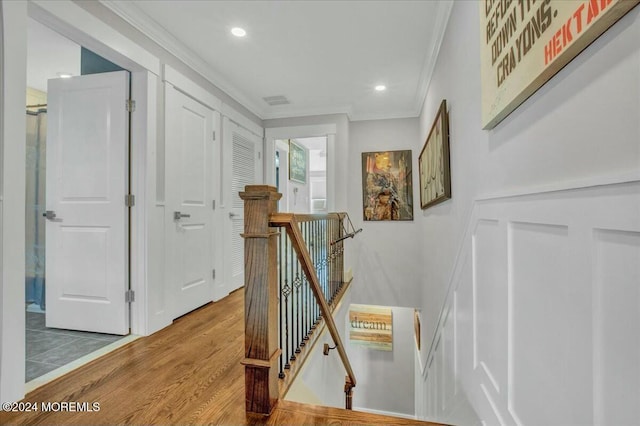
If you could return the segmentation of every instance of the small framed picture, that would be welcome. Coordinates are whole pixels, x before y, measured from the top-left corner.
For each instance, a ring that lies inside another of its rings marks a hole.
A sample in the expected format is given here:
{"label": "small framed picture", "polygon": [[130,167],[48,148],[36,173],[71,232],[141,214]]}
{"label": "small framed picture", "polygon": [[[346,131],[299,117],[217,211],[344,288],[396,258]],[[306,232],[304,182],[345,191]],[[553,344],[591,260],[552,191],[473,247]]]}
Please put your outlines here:
{"label": "small framed picture", "polygon": [[306,184],[307,176],[307,151],[304,147],[293,140],[289,140],[289,180],[303,184]]}
{"label": "small framed picture", "polygon": [[420,192],[421,208],[425,209],[451,198],[450,152],[449,151],[449,130],[448,115],[446,105],[446,100],[442,100],[438,111],[419,158]]}

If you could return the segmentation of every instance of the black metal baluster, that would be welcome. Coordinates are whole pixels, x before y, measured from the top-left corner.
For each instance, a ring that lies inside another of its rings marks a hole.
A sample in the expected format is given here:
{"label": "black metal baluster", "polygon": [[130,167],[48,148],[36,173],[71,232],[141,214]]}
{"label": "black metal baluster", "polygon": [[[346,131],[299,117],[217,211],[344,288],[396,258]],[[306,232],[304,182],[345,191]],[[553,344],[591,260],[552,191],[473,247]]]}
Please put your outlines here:
{"label": "black metal baluster", "polygon": [[324,294],[325,300],[329,300],[331,289],[331,284],[333,273],[333,262],[334,258],[333,254],[335,249],[335,245],[330,245],[331,242],[335,241],[333,230],[333,220],[329,218],[328,229],[329,250],[328,257],[328,270],[327,285]]}
{"label": "black metal baluster", "polygon": [[293,268],[294,280],[294,284],[295,292],[293,297],[295,302],[295,307],[294,312],[295,316],[294,343],[294,353],[296,354],[300,353],[299,344],[299,330],[300,326],[299,321],[300,316],[299,313],[299,292],[300,286],[298,282],[300,278],[298,269],[299,265],[299,262],[297,257],[297,253],[294,252],[294,261]]}
{"label": "black metal baluster", "polygon": [[[282,231],[280,227],[279,231],[278,246],[277,254],[278,252],[278,271],[279,293],[279,329],[278,327],[279,335],[279,346],[281,350],[283,349],[283,336],[284,332],[283,327],[283,294],[282,263],[282,259],[283,255],[282,250]],[[284,364],[282,351],[279,358],[279,378],[284,378]]]}
{"label": "black metal baluster", "polygon": [[296,343],[296,325],[297,309],[296,293],[298,288],[295,276],[295,271],[298,265],[298,259],[294,256],[293,241],[291,241],[291,249],[289,253],[289,257],[291,261],[291,356],[288,358],[292,361],[296,360],[296,354],[298,346]]}
{"label": "black metal baluster", "polygon": [[[304,340],[305,342],[309,341],[309,336],[311,328],[310,325],[310,320],[311,316],[310,309],[310,283],[306,279],[306,284],[304,288],[305,294],[305,301],[304,305],[305,313],[305,335]],[[310,254],[312,249],[312,244],[310,232],[310,228],[311,222],[305,222],[306,238],[307,249]],[[314,268],[314,274],[315,272],[315,266]],[[311,260],[311,254],[310,257]]]}
{"label": "black metal baluster", "polygon": [[[307,331],[306,326],[306,316],[305,318],[306,304],[306,276],[302,272],[301,277],[301,304],[300,308],[301,316],[301,337],[300,346],[303,347],[306,345],[306,340],[309,340],[306,336]],[[307,237],[305,229],[306,222],[301,222],[299,226],[300,226],[300,230],[303,237],[303,241],[307,250]]]}
{"label": "black metal baluster", "polygon": [[[289,286],[288,275],[288,271],[289,269],[287,263],[289,248],[288,239],[286,233],[283,233],[284,245],[284,252],[282,253],[281,264],[281,277],[283,274],[285,284],[282,291],[285,301],[285,311],[284,315],[285,319],[285,350],[284,354],[285,364],[284,369],[290,369],[289,356],[290,352],[289,339],[289,297],[292,291],[291,287]],[[285,376],[282,373],[282,378]]]}
{"label": "black metal baluster", "polygon": [[[313,251],[314,265],[319,280],[320,279],[321,273],[321,267],[318,261],[319,244],[318,237],[317,228],[319,223],[317,220],[312,222],[313,246]],[[311,297],[311,308],[312,322],[311,329],[315,330],[317,323],[316,302],[314,297]]]}
{"label": "black metal baluster", "polygon": [[[336,294],[342,287],[342,283],[344,280],[344,239],[340,243],[340,259],[338,267],[338,287],[336,290]],[[339,219],[340,233],[340,238],[344,237],[344,217],[343,219]]]}

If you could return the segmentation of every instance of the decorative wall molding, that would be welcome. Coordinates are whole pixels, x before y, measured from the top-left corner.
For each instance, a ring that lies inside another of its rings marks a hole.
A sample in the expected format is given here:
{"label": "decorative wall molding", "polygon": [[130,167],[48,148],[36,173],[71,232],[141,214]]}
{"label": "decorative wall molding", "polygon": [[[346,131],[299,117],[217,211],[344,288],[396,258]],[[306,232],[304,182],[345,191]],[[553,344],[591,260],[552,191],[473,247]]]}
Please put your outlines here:
{"label": "decorative wall molding", "polygon": [[586,179],[581,187],[572,183],[565,187],[478,200],[474,203],[456,260],[446,296],[417,387],[416,411],[420,418],[463,424],[482,421],[487,424],[624,424],[640,417],[640,407],[629,401],[640,399],[640,340],[628,338],[640,333],[640,290],[637,286],[640,274],[640,177],[632,171],[603,179]]}

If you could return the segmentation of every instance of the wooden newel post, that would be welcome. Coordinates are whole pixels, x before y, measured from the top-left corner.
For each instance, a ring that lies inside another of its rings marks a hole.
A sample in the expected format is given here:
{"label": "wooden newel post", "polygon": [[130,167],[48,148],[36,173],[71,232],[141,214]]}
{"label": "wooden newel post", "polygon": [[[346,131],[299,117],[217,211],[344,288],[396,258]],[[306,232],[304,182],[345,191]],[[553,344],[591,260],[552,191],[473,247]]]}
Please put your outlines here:
{"label": "wooden newel post", "polygon": [[244,362],[245,372],[246,412],[270,414],[278,398],[278,358],[281,351],[278,344],[278,325],[277,244],[279,231],[269,226],[270,215],[277,212],[277,203],[281,196],[274,187],[265,185],[248,185],[240,195],[244,202],[244,220],[245,272],[245,357]]}

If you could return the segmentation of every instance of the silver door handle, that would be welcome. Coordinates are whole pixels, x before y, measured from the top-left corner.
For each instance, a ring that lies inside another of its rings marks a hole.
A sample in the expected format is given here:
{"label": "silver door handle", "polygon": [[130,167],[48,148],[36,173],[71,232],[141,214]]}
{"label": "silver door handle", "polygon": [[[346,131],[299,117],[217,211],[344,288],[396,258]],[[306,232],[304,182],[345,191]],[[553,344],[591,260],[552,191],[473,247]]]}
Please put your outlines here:
{"label": "silver door handle", "polygon": [[230,218],[232,218],[240,216],[239,214],[233,213],[230,212],[229,215]]}
{"label": "silver door handle", "polygon": [[189,214],[184,214],[178,211],[177,211],[175,212],[174,213],[174,220],[176,221],[181,219],[182,218],[188,218],[192,216]]}
{"label": "silver door handle", "polygon": [[43,213],[43,217],[44,217],[49,220],[53,220],[57,217],[55,212],[51,210],[47,210],[47,211]]}

